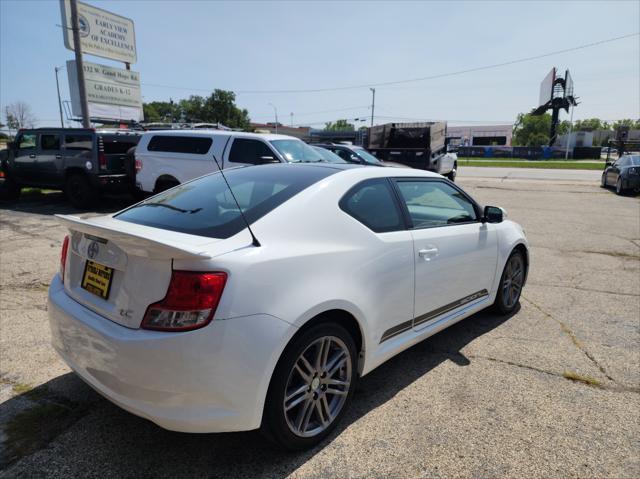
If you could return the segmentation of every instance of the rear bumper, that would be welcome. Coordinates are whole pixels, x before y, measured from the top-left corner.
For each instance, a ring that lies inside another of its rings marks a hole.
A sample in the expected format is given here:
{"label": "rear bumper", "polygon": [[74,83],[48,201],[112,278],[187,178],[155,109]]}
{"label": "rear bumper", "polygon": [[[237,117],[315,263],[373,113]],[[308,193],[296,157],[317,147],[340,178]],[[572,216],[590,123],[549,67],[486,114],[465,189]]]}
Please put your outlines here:
{"label": "rear bumper", "polygon": [[106,174],[104,175],[97,175],[93,176],[92,182],[95,187],[105,192],[124,192],[128,190],[133,183],[129,175],[125,174]]}
{"label": "rear bumper", "polygon": [[53,279],[49,292],[48,307],[53,346],[66,362],[83,380],[108,399],[129,412],[148,419],[166,429],[185,432],[218,432],[251,430],[260,426],[266,393],[273,369],[293,327],[280,319],[267,315],[256,315],[213,322],[206,327],[192,332],[170,333],[130,329],[114,323],[82,306],[67,295],[58,275]]}
{"label": "rear bumper", "polygon": [[625,179],[623,179],[623,186],[625,189],[640,190],[640,176],[636,175],[630,175]]}

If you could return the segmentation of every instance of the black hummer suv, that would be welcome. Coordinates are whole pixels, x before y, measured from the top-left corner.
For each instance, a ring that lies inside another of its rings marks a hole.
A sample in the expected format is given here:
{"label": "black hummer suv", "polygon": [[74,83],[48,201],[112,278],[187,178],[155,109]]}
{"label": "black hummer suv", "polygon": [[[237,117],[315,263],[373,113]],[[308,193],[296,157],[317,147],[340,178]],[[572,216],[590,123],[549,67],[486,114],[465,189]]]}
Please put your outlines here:
{"label": "black hummer suv", "polygon": [[53,189],[62,189],[71,203],[78,208],[86,208],[92,205],[102,192],[128,192],[135,181],[131,178],[134,172],[127,153],[132,148],[136,146],[140,138],[140,132],[130,131],[82,129],[70,128],[21,129],[13,142],[9,143],[7,152],[1,166],[5,179],[3,187],[3,198],[18,199],[21,187],[37,187]]}

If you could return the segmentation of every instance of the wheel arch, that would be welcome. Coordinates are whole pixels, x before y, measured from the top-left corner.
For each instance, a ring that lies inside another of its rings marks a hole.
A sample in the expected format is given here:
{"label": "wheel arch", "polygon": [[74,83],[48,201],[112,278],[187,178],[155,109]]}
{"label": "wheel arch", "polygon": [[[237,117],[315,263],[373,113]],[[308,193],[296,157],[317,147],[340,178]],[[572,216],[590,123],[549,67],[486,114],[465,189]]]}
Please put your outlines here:
{"label": "wheel arch", "polygon": [[174,176],[170,174],[162,174],[155,180],[154,187],[154,191],[158,191],[158,186],[163,183],[175,183],[174,187],[175,186],[181,184],[181,182]]}
{"label": "wheel arch", "polygon": [[529,251],[527,247],[524,243],[518,243],[513,247],[512,252],[512,253],[517,251],[522,253],[524,258],[525,266],[525,276],[524,280],[525,284],[528,276],[529,264]]}
{"label": "wheel arch", "polygon": [[72,176],[77,175],[87,176],[88,172],[84,168],[76,166],[72,167],[69,167],[65,169],[65,181]]}

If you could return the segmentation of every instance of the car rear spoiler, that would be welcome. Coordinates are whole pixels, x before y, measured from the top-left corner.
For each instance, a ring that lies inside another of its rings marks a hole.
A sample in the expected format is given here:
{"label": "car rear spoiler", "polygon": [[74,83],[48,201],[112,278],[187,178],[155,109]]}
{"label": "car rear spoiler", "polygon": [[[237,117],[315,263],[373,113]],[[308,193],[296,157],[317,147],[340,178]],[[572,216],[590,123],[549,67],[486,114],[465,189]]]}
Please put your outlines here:
{"label": "car rear spoiler", "polygon": [[[151,239],[146,235],[148,227],[119,221],[109,217],[97,219],[84,219],[70,215],[55,215],[62,225],[73,231],[77,231],[95,237],[112,241],[125,251],[138,256],[161,259],[208,259],[212,257],[209,253],[199,250],[199,244],[185,244],[189,241],[179,241]],[[180,232],[175,235],[182,235]]]}

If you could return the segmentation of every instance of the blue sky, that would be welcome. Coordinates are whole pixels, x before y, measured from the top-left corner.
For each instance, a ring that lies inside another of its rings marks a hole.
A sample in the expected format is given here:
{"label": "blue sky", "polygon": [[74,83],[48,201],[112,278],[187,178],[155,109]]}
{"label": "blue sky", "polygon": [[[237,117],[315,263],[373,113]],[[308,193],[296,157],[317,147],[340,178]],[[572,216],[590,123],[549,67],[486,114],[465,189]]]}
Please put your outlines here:
{"label": "blue sky", "polygon": [[[523,2],[519,1],[311,2],[236,2],[151,0],[117,1],[91,1],[86,2],[135,20],[138,62],[131,68],[140,72],[144,101],[177,99],[221,88],[235,91],[254,90],[309,89],[366,84],[429,76],[534,56],[640,31],[640,1]],[[458,124],[513,122],[517,114],[536,106],[540,81],[552,66],[570,68],[581,103],[575,110],[574,119],[596,117],[609,120],[640,117],[640,36],[522,63],[440,79],[376,88],[376,124],[403,118],[448,120]],[[63,44],[58,0],[0,0],[0,106],[19,100],[29,103],[41,126],[58,124],[54,69],[74,56]],[[324,121],[370,116],[371,92],[366,88],[317,93],[239,93],[237,103],[248,110],[253,121],[272,121],[274,103],[277,107],[280,121],[289,124],[292,111],[294,123],[321,127]],[[65,70],[60,74],[63,99],[69,99]],[[86,60],[119,67],[115,62],[85,55]]]}

